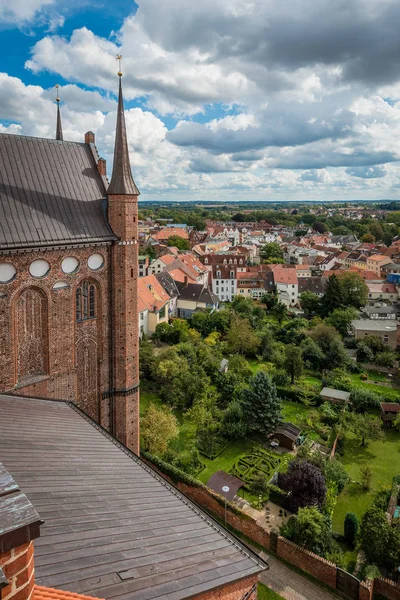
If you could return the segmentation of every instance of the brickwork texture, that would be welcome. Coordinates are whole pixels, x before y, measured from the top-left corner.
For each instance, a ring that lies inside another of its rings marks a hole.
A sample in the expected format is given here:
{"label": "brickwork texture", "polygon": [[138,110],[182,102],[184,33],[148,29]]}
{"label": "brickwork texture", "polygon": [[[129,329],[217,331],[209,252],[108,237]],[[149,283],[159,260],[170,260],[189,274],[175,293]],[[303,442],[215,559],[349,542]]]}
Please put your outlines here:
{"label": "brickwork texture", "polygon": [[31,600],[34,589],[34,547],[32,541],[0,555],[0,566],[4,573],[9,583],[2,591],[2,600]]}

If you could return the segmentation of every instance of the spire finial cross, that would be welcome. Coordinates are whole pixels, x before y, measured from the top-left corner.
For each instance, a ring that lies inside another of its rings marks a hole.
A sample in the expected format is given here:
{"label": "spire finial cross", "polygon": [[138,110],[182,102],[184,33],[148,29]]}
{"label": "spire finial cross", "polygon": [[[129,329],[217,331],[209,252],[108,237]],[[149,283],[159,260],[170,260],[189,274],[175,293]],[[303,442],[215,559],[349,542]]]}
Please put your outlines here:
{"label": "spire finial cross", "polygon": [[122,56],[121,54],[117,54],[116,57],[116,61],[117,59],[119,67],[118,76],[121,77],[122,77],[123,73],[122,72],[122,66],[121,62],[122,60]]}
{"label": "spire finial cross", "polygon": [[60,102],[60,98],[58,92],[59,86],[60,88],[59,84],[57,84],[55,85],[56,91],[56,102],[58,103]]}

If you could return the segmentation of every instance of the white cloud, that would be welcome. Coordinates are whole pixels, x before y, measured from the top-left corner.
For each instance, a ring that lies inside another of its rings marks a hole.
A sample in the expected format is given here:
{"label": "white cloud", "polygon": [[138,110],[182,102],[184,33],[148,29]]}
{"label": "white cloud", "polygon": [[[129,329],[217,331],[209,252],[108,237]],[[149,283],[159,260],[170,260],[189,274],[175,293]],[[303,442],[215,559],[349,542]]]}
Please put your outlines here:
{"label": "white cloud", "polygon": [[14,0],[11,2],[8,0],[0,0],[0,22],[22,24],[31,21],[43,8],[53,4],[53,0]]}

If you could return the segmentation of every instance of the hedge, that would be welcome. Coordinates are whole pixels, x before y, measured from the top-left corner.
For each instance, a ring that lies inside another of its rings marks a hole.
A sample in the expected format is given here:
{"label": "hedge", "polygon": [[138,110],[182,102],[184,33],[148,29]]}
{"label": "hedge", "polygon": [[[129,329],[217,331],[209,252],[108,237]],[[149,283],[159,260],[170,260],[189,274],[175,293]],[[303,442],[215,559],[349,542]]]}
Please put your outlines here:
{"label": "hedge", "polygon": [[141,449],[141,456],[147,460],[158,468],[164,473],[170,477],[172,481],[176,482],[180,482],[197,487],[202,487],[203,483],[191,476],[186,473],[182,470],[177,467],[166,462],[158,457],[151,454]]}

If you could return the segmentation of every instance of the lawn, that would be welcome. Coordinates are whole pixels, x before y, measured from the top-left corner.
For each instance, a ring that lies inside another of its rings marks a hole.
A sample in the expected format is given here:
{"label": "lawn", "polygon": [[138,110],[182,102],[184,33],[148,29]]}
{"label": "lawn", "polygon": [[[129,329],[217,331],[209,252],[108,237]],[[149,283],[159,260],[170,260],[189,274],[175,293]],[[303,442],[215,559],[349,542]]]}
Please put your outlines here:
{"label": "lawn", "polygon": [[[366,447],[361,447],[359,441],[351,434],[347,434],[344,447],[344,454],[340,459],[352,479],[339,496],[333,517],[333,530],[339,533],[343,533],[343,522],[347,512],[354,512],[360,519],[371,503],[376,492],[383,488],[391,488],[392,479],[395,475],[400,474],[400,434],[393,431],[388,431],[385,432],[386,442],[372,442]],[[360,466],[369,464],[373,469],[372,486],[370,491],[364,492],[359,484],[360,476]]]}
{"label": "lawn", "polygon": [[201,458],[202,461],[207,467],[200,473],[198,477],[203,483],[207,483],[212,474],[219,470],[224,470],[225,472],[229,472],[238,459],[244,457],[254,446],[255,442],[248,439],[243,439],[234,441],[226,447],[216,459],[210,460],[203,456]]}
{"label": "lawn", "polygon": [[282,418],[284,421],[288,421],[296,425],[300,426],[302,419],[307,416],[308,412],[310,411],[310,407],[300,403],[287,400],[282,400]]}
{"label": "lawn", "polygon": [[[367,383],[361,380],[359,374],[349,374],[349,378],[350,377],[355,388],[360,388],[365,389],[378,394],[394,401],[398,401],[400,396],[400,390],[398,390],[388,387],[375,384]],[[378,381],[378,378],[375,379]]]}
{"label": "lawn", "polygon": [[283,600],[282,596],[281,596],[277,593],[260,582],[258,585],[258,600]]}

